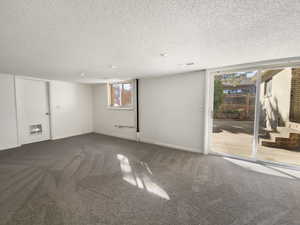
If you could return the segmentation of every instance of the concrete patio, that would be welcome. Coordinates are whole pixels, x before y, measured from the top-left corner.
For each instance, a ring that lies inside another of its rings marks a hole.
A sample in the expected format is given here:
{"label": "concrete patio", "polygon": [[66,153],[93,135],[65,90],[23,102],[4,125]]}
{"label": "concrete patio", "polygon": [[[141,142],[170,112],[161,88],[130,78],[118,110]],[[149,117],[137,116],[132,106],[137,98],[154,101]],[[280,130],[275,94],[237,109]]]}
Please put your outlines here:
{"label": "concrete patio", "polygon": [[[246,121],[224,120],[216,120],[215,118],[212,140],[213,151],[223,153],[245,157],[251,157],[252,152],[253,132],[253,121]],[[266,147],[261,145],[261,142],[266,140],[269,141],[274,139],[279,136],[285,137],[289,134],[286,129],[282,129],[277,133],[272,133],[269,138],[260,138],[259,143],[260,143],[257,152],[257,159],[291,164],[300,165],[300,152],[277,148]],[[300,131],[294,130],[292,132],[298,132]]]}

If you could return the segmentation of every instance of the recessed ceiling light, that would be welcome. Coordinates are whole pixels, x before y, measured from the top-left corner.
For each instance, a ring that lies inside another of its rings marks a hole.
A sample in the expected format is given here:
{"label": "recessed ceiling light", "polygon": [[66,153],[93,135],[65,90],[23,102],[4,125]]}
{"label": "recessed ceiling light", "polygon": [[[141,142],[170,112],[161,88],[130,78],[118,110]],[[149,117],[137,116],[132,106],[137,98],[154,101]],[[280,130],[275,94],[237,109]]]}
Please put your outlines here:
{"label": "recessed ceiling light", "polygon": [[84,75],[86,74],[82,72],[80,75],[82,77],[86,76]]}
{"label": "recessed ceiling light", "polygon": [[178,64],[176,65],[185,67],[186,66],[191,66],[196,64],[193,62],[189,62],[187,63],[182,64]]}
{"label": "recessed ceiling light", "polygon": [[166,53],[160,53],[160,56],[165,57],[169,55]]}

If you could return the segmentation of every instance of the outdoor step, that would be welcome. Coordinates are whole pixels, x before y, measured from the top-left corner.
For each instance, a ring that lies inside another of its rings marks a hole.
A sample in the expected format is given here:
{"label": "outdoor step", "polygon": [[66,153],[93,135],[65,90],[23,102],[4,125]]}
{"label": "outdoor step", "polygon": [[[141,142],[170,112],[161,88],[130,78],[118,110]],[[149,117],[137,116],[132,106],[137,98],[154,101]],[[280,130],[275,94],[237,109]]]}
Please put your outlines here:
{"label": "outdoor step", "polygon": [[[269,141],[275,141],[276,137],[280,137],[291,138],[292,136],[293,140],[295,137],[295,139],[299,137],[300,140],[300,132],[297,132],[297,130],[286,127],[277,127],[277,132],[275,131],[264,131],[268,133],[269,137]],[[290,136],[292,135],[290,134],[296,134],[294,135]]]}
{"label": "outdoor step", "polygon": [[298,133],[290,133],[289,135],[290,139],[300,140],[300,134]]}
{"label": "outdoor step", "polygon": [[284,137],[288,138],[289,137],[289,133],[284,132],[280,133],[276,132],[269,132],[269,140],[272,141],[276,141],[274,140],[278,137]]}
{"label": "outdoor step", "polygon": [[277,143],[275,142],[266,141],[262,141],[262,146],[269,147],[279,147]]}
{"label": "outdoor step", "polygon": [[291,139],[283,137],[276,137],[275,140],[276,143],[288,143],[292,140]]}
{"label": "outdoor step", "polygon": [[300,147],[298,143],[288,142],[274,142],[266,141],[262,141],[262,146],[276,148],[281,148],[294,150],[299,148]]}

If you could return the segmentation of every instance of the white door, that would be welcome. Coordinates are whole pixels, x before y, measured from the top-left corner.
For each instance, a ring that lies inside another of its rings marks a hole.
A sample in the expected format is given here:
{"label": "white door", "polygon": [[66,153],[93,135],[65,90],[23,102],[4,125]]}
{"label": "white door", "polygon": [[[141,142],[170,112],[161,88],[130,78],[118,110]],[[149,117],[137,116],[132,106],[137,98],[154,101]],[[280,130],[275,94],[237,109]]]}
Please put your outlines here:
{"label": "white door", "polygon": [[25,144],[42,141],[50,139],[50,126],[48,92],[48,82],[44,81],[40,81],[27,79],[23,79],[17,78],[16,81],[17,103],[18,112],[19,130],[19,136],[21,144]]}

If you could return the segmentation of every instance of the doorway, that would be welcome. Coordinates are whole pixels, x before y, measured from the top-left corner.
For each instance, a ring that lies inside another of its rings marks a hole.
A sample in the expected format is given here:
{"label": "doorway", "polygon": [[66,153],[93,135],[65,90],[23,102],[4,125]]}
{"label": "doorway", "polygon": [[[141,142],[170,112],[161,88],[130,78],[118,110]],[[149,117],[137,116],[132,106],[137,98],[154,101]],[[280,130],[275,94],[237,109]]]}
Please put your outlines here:
{"label": "doorway", "polygon": [[286,165],[295,165],[300,166],[300,67],[287,67],[283,66],[275,68],[255,68],[251,70],[228,72],[220,72],[213,74],[213,113],[211,127],[210,148],[212,152],[235,157],[262,161],[273,162]]}
{"label": "doorway", "polygon": [[49,108],[48,85],[49,85],[47,81],[35,80],[28,79],[16,78],[16,91],[19,131],[19,138],[20,144],[25,144],[42,141],[50,139],[50,117]]}

